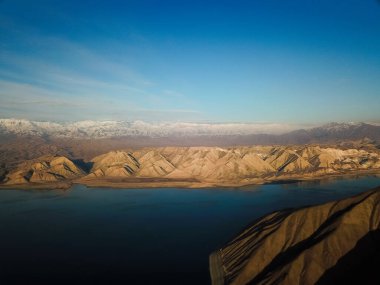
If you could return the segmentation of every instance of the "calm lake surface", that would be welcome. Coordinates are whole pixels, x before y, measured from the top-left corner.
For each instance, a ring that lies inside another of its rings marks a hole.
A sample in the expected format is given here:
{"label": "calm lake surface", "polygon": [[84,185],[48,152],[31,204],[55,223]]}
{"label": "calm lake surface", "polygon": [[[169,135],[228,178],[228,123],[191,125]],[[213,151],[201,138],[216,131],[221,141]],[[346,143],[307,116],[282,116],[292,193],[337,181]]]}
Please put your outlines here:
{"label": "calm lake surface", "polygon": [[329,180],[288,184],[276,184],[236,189],[105,189],[91,189],[78,185],[66,191],[60,190],[0,190],[0,284],[209,284],[208,261],[209,254],[220,247],[256,218],[273,211],[285,208],[316,204],[347,197],[380,185],[380,177],[368,176],[367,177]]}

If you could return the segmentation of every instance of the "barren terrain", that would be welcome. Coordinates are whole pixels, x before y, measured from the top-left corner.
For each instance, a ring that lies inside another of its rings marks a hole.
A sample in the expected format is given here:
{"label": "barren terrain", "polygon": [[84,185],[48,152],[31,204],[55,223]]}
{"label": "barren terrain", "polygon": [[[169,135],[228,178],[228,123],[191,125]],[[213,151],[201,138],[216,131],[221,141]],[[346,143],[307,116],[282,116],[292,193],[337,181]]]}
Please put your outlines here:
{"label": "barren terrain", "polygon": [[3,170],[1,187],[40,187],[52,188],[56,184],[69,186],[73,183],[79,183],[94,187],[138,188],[145,187],[214,187],[218,186],[227,187],[234,187],[283,181],[319,179],[328,176],[357,175],[370,173],[375,174],[380,173],[380,154],[377,148],[370,145],[361,146],[356,148],[310,145],[306,146],[260,146],[223,148],[219,147],[160,147],[110,151],[89,159],[71,159],[63,155],[46,155],[19,163],[11,168]]}

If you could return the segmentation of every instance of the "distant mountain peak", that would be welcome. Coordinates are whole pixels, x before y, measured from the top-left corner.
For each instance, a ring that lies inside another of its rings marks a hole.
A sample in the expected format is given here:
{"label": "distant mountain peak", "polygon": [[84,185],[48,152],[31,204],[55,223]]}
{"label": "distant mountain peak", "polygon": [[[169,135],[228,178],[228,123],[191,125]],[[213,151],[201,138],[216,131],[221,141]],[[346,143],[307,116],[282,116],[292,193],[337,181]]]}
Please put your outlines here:
{"label": "distant mountain peak", "polygon": [[[198,138],[197,145],[211,145],[220,145],[279,144],[296,144],[334,142],[341,140],[360,140],[366,137],[375,141],[380,139],[380,126],[364,123],[340,123],[334,122],[312,128],[301,128],[294,125],[270,123],[202,123],[180,122],[158,122],[154,123],[141,121],[98,121],[90,120],[64,123],[33,121],[18,119],[0,119],[0,135],[35,136],[46,138],[89,138],[93,139],[108,138],[131,137],[159,138],[182,139],[187,141],[185,145],[189,142],[187,137]],[[214,138],[207,143],[207,138]],[[164,139],[161,144],[165,145]]]}
{"label": "distant mountain peak", "polygon": [[197,136],[210,135],[214,136],[225,135],[247,135],[267,133],[272,134],[278,134],[293,130],[298,127],[294,125],[270,123],[202,123],[180,122],[159,122],[155,123],[145,122],[140,120],[136,121],[97,121],[89,120],[67,123],[45,122],[32,121],[20,119],[0,119],[0,131],[7,133],[21,135],[45,135],[59,137],[83,137],[98,138],[128,136],[145,136],[156,137],[179,136]]}
{"label": "distant mountain peak", "polygon": [[348,129],[349,128],[355,127],[359,127],[367,124],[363,123],[364,122],[345,122],[341,123],[337,122],[330,122],[332,123],[328,123],[321,126],[320,128],[332,130]]}

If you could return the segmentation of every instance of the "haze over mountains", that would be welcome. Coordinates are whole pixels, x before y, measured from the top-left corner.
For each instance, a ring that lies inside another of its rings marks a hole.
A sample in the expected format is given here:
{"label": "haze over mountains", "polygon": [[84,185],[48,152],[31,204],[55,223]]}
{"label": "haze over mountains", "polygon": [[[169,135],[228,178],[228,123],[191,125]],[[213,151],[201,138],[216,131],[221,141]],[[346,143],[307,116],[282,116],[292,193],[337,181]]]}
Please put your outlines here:
{"label": "haze over mountains", "polygon": [[380,139],[380,126],[366,123],[331,123],[317,127],[311,128],[298,129],[295,125],[284,124],[236,123],[187,123],[183,122],[161,123],[151,123],[140,121],[129,122],[125,121],[81,121],[70,123],[42,122],[13,119],[0,119],[0,135],[32,136],[54,138],[99,139],[125,137],[169,138],[180,139],[184,137],[194,137],[198,139],[198,144],[202,146],[202,137],[206,146],[211,144],[207,141],[214,139],[216,145],[227,138],[226,144],[271,144],[323,142],[342,140],[350,140],[366,138],[374,140]]}
{"label": "haze over mountains", "polygon": [[247,135],[263,133],[275,134],[284,133],[284,132],[294,130],[295,126],[285,124],[257,123],[196,123],[180,122],[152,123],[141,121],[94,121],[90,120],[67,123],[46,122],[12,119],[0,119],[0,132],[21,135],[32,135],[79,138],[101,138],[125,136],[147,136],[154,137],[177,136],[191,136],[214,135]]}
{"label": "haze over mountains", "polygon": [[380,126],[364,123],[331,123],[318,127],[288,131],[289,126],[278,124],[213,124],[191,123],[147,123],[139,121],[135,122],[113,121],[83,121],[72,123],[57,123],[10,119],[0,119],[0,164],[6,164],[8,168],[13,168],[23,161],[37,158],[46,155],[62,155],[72,159],[83,159],[87,161],[98,155],[115,150],[132,150],[146,147],[189,146],[233,147],[238,146],[269,145],[296,145],[315,144],[320,145],[324,144],[333,146],[340,145],[349,148],[358,148],[367,146],[377,147],[380,140]]}

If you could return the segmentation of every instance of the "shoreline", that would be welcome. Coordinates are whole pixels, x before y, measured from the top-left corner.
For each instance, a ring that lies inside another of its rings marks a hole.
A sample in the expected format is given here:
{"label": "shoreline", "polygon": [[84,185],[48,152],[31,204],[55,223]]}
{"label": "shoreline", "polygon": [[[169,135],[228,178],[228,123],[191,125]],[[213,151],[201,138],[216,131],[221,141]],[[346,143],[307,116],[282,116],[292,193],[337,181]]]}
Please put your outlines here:
{"label": "shoreline", "polygon": [[251,186],[255,186],[277,184],[288,184],[323,180],[328,179],[349,178],[365,176],[380,176],[380,169],[374,170],[356,170],[343,173],[335,173],[319,175],[308,174],[300,175],[294,174],[264,178],[253,178],[235,182],[229,181],[216,182],[212,181],[187,180],[154,179],[149,178],[131,179],[128,182],[128,179],[85,179],[81,178],[73,180],[50,183],[9,184],[0,184],[0,190],[67,190],[77,184],[85,186],[90,189],[93,188],[131,189],[142,189],[148,188],[152,189],[157,188],[166,188],[207,189],[222,188],[227,188],[231,189],[236,188],[243,188]]}

